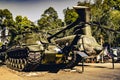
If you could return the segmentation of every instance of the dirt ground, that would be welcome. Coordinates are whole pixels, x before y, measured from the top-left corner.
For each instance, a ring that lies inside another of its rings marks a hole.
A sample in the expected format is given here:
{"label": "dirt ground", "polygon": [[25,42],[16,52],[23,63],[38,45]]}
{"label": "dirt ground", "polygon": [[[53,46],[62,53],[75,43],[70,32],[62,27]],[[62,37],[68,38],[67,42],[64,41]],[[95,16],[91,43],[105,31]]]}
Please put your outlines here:
{"label": "dirt ground", "polygon": [[75,67],[75,70],[71,70],[67,69],[63,70],[60,70],[57,72],[56,73],[47,71],[42,71],[26,72],[20,72],[12,70],[8,68],[4,65],[1,65],[0,68],[0,80],[120,80],[120,63],[115,63],[115,69],[112,69],[112,64],[110,63],[85,63],[84,71],[83,73],[81,72],[82,68],[81,67],[79,63],[79,65]]}

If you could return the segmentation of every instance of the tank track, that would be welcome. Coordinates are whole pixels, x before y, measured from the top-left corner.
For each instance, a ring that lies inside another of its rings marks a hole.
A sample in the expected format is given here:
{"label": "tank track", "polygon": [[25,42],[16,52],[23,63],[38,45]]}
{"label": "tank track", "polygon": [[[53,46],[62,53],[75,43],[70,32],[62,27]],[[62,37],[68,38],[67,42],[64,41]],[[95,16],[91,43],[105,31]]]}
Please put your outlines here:
{"label": "tank track", "polygon": [[27,50],[28,49],[23,48],[18,48],[11,50],[7,51],[7,55],[6,62],[7,67],[13,69],[13,70],[22,71],[32,71],[30,70],[34,69],[34,65],[36,64],[31,63],[28,59],[28,54],[29,54]]}

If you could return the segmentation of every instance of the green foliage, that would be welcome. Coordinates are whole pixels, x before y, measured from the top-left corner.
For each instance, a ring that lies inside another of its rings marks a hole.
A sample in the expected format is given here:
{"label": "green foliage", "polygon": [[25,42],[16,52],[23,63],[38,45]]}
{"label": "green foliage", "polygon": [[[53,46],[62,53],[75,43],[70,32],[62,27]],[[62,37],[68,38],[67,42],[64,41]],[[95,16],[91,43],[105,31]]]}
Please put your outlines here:
{"label": "green foliage", "polygon": [[112,8],[117,9],[115,10],[120,10],[120,0],[104,0],[104,4],[105,3]]}
{"label": "green foliage", "polygon": [[[110,19],[112,22],[114,27],[111,28],[114,28],[116,30],[120,30],[120,26],[119,28],[120,24],[120,11],[116,10],[112,10],[110,13]],[[117,16],[116,17],[116,15],[117,15]]]}
{"label": "green foliage", "polygon": [[18,16],[15,18],[16,22],[17,23],[22,22],[22,16]]}
{"label": "green foliage", "polygon": [[[74,22],[75,22],[78,17],[78,15],[74,9],[70,9],[68,8],[63,10],[64,16],[64,21],[66,25],[68,25]],[[66,31],[65,30],[64,36],[67,36],[73,34],[73,32],[74,28],[71,29]]]}
{"label": "green foliage", "polygon": [[[5,30],[3,29],[7,27],[8,30],[9,28],[9,34],[11,35],[10,38],[11,36],[10,40],[10,44],[12,44],[16,41],[20,39],[19,34],[21,34],[25,32],[25,31],[29,32],[27,31],[37,31],[38,29],[38,28],[34,23],[27,19],[29,18],[25,17],[20,16],[22,15],[16,17],[14,22],[14,19],[13,21],[12,13],[7,9],[2,9],[4,10],[0,9],[0,25],[1,29]],[[5,33],[4,30],[2,36],[5,36]]]}
{"label": "green foliage", "polygon": [[[2,9],[4,10],[0,9],[0,29],[2,29],[1,35],[5,37],[5,28],[7,28],[11,29],[12,26],[14,26],[14,21],[13,20],[12,13],[7,9]],[[11,32],[11,31],[14,32],[12,30],[8,31]],[[12,36],[11,35],[11,37],[12,37]]]}
{"label": "green foliage", "polygon": [[0,9],[0,24],[2,28],[13,23],[11,23],[12,19],[13,21],[12,14],[8,9],[2,9],[4,10]]}
{"label": "green foliage", "polygon": [[66,25],[73,23],[78,17],[78,15],[75,11],[74,9],[70,9],[68,8],[63,10],[65,18],[65,21]]}
{"label": "green foliage", "polygon": [[31,23],[30,19],[29,21],[27,17],[17,16],[16,19],[16,29],[18,30],[18,34],[28,31],[30,31],[32,26],[31,27]]}
{"label": "green foliage", "polygon": [[14,43],[14,42],[18,41],[22,38],[24,37],[19,36],[25,33],[26,32],[33,32],[37,30],[37,26],[33,25],[35,24],[29,20],[28,19],[27,17],[23,17],[20,15],[18,16],[16,16],[15,20],[15,24],[9,28],[10,34],[11,32],[11,37],[10,44]]}
{"label": "green foliage", "polygon": [[[48,9],[44,11],[44,15],[42,16],[48,16],[54,19],[52,19],[53,21],[58,18],[58,14],[57,13],[54,9],[53,7],[49,7]],[[50,18],[50,20],[51,20],[51,19]]]}
{"label": "green foliage", "polygon": [[[101,0],[95,0],[94,4],[89,3],[91,2],[86,2],[86,0],[83,1],[85,2],[78,2],[78,5],[87,6],[91,8],[91,22],[94,22],[98,24],[102,27],[111,28],[115,30],[120,30],[119,25],[120,27],[120,11],[117,10],[120,10],[120,0],[103,0],[105,1]],[[98,42],[100,39],[100,35],[103,35],[105,43],[106,42],[110,42],[108,43],[112,45],[112,46],[118,42],[117,40],[119,37],[118,33],[117,36],[116,35],[115,37],[116,33],[106,30],[102,28],[103,29],[96,27],[98,26],[94,26],[90,27],[92,28],[93,37],[94,35]]]}
{"label": "green foliage", "polygon": [[5,19],[3,18],[8,19],[12,19],[12,13],[7,9],[2,9],[4,10],[0,9],[0,19]]}
{"label": "green foliage", "polygon": [[[50,7],[49,8],[45,10],[40,19],[38,21],[38,25],[41,27],[38,29],[43,30],[50,30],[62,27],[63,25],[63,24],[62,20],[58,18],[58,14],[57,13],[54,9],[55,8]],[[53,33],[54,33],[54,32],[53,31]]]}
{"label": "green foliage", "polygon": [[11,19],[12,18],[12,14],[8,9],[4,9],[3,12],[4,17],[7,19]]}

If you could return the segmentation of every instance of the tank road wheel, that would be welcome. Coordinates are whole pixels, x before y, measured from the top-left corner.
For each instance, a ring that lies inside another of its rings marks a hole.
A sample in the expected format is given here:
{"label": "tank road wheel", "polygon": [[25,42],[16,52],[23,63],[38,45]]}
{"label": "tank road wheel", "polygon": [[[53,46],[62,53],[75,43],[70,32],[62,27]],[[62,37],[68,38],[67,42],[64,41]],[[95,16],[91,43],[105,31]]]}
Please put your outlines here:
{"label": "tank road wheel", "polygon": [[25,64],[21,64],[21,67],[23,71],[25,67]]}
{"label": "tank road wheel", "polygon": [[14,68],[15,67],[15,63],[14,59],[12,59],[13,63],[12,61],[12,67]]}
{"label": "tank road wheel", "polygon": [[8,64],[8,60],[7,58],[5,64]]}
{"label": "tank road wheel", "polygon": [[13,67],[13,62],[11,62],[11,67]]}
{"label": "tank road wheel", "polygon": [[9,59],[10,63],[12,59],[10,57]]}
{"label": "tank road wheel", "polygon": [[15,68],[16,68],[16,59],[13,59],[12,67]]}
{"label": "tank road wheel", "polygon": [[22,58],[21,60],[20,58],[20,64],[24,63],[23,62]]}
{"label": "tank road wheel", "polygon": [[14,59],[14,63],[17,64],[17,59]]}
{"label": "tank road wheel", "polygon": [[11,67],[12,62],[11,64],[11,58],[9,58],[9,65],[10,69]]}
{"label": "tank road wheel", "polygon": [[8,58],[7,60],[6,58],[6,64],[8,67],[9,62]]}
{"label": "tank road wheel", "polygon": [[7,61],[7,66],[11,65],[10,64],[10,59],[7,59],[8,63]]}
{"label": "tank road wheel", "polygon": [[12,61],[11,63],[12,59],[10,58],[8,58],[8,62],[7,66],[11,68],[12,68]]}
{"label": "tank road wheel", "polygon": [[19,69],[19,63],[20,63],[18,58],[17,61],[17,69]]}
{"label": "tank road wheel", "polygon": [[12,58],[11,57],[11,62],[14,63],[14,59]]}
{"label": "tank road wheel", "polygon": [[21,63],[20,62],[19,58],[18,60],[17,58],[17,64]]}
{"label": "tank road wheel", "polygon": [[23,64],[27,65],[25,64],[27,64],[27,60],[25,59],[23,59]]}
{"label": "tank road wheel", "polygon": [[82,59],[79,55],[74,53],[74,55],[73,53],[71,57],[67,57],[69,58],[71,59],[68,59],[68,63],[66,64],[66,68],[72,68],[76,66]]}
{"label": "tank road wheel", "polygon": [[12,67],[12,59],[10,57],[10,67]]}
{"label": "tank road wheel", "polygon": [[17,63],[16,65],[16,69],[18,69],[19,68]]}
{"label": "tank road wheel", "polygon": [[14,67],[17,68],[17,65],[16,62]]}
{"label": "tank road wheel", "polygon": [[20,65],[20,69],[23,70],[24,70],[27,63],[28,62],[24,59],[21,59],[20,62],[21,62]]}
{"label": "tank road wheel", "polygon": [[21,67],[19,63],[18,66],[18,70],[22,68]]}

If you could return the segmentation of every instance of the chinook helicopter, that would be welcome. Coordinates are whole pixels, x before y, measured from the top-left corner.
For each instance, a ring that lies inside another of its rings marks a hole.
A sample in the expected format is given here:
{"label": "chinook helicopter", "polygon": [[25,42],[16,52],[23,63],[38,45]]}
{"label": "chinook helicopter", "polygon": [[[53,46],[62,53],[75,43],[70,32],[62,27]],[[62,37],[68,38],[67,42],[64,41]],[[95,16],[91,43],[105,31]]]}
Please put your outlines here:
{"label": "chinook helicopter", "polygon": [[[86,24],[86,22],[89,22],[89,8],[84,6],[74,6],[74,8],[77,12],[80,17],[78,17],[76,21],[66,27],[55,34],[50,36],[50,35],[46,37],[43,35],[47,35],[45,33],[41,32],[42,33],[32,32],[27,32],[17,36],[21,37],[19,40],[15,41],[13,45],[9,47],[6,48],[5,53],[5,63],[9,68],[20,71],[30,71],[35,69],[38,65],[43,64],[67,64],[63,67],[67,68],[71,68],[77,65],[82,59],[80,55],[81,52],[84,52],[86,55],[91,56],[96,56],[101,52],[102,48],[96,41],[94,37],[91,34],[91,29],[89,24]],[[73,33],[75,34],[61,38],[53,39],[53,38],[67,30],[72,29],[70,28],[74,28],[75,31]],[[81,33],[82,32],[84,33]]]}
{"label": "chinook helicopter", "polygon": [[[67,54],[72,51],[76,53],[76,52],[80,53],[78,52],[83,52],[88,55],[88,56],[92,58],[96,58],[102,50],[102,46],[98,44],[94,37],[92,36],[91,31],[90,24],[91,26],[90,21],[90,9],[88,7],[84,6],[74,6],[73,8],[75,9],[79,16],[76,21],[72,23],[62,30],[53,35],[49,37],[48,38],[49,43],[50,41],[50,40],[63,32],[72,29],[70,28],[74,28],[73,35],[68,36],[61,38],[54,39],[56,40],[54,41],[58,44],[60,45],[58,46],[65,47],[65,44],[67,44],[69,48],[66,52],[68,52]],[[80,55],[79,53],[78,55]]]}

